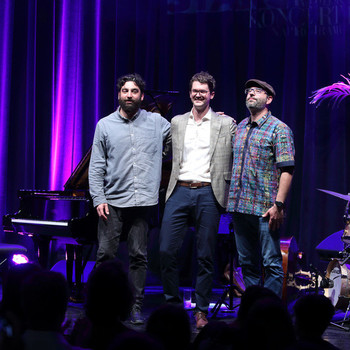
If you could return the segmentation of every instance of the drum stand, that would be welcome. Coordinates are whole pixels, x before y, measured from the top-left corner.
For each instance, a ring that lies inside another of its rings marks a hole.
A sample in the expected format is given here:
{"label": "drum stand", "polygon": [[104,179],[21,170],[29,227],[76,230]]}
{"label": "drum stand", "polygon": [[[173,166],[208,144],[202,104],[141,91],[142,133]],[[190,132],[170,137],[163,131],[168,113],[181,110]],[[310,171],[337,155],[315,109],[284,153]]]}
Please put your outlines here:
{"label": "drum stand", "polygon": [[[350,310],[350,301],[349,299],[347,307],[343,320],[335,322],[330,322],[330,324],[334,326],[344,330],[346,331],[350,331],[350,328],[344,326],[344,323],[349,321],[349,319],[347,317]],[[350,255],[340,264],[343,265],[349,260]],[[347,245],[343,252],[350,247],[349,246],[349,245]]]}
{"label": "drum stand", "polygon": [[[347,331],[350,331],[350,328],[344,326],[344,323],[349,321],[348,314],[350,310],[350,301],[349,299],[348,304],[343,320],[336,322],[331,322],[332,325]],[[348,253],[348,256],[342,261],[341,265],[343,265],[349,260],[350,256],[349,252],[350,244],[347,244],[343,251],[344,254],[344,252]],[[338,324],[339,323],[341,324]]]}
{"label": "drum stand", "polygon": [[347,316],[350,310],[350,302],[349,300],[348,304],[343,320],[335,322],[330,322],[330,325],[332,325],[338,328],[342,329],[346,331],[350,331],[350,328],[344,326],[344,323],[349,321],[349,319],[347,319]]}
{"label": "drum stand", "polygon": [[[342,239],[342,240],[344,244],[344,248],[341,254],[345,259],[341,262],[341,266],[347,263],[350,258],[349,228],[350,228],[349,202],[348,200],[346,207],[345,206],[344,218],[345,224],[344,233]],[[336,322],[331,322],[332,325],[347,331],[350,331],[350,328],[344,326],[344,323],[349,321],[348,314],[350,310],[350,301],[349,299],[348,304],[343,320]]]}
{"label": "drum stand", "polygon": [[[332,325],[347,331],[350,331],[350,328],[344,326],[344,323],[349,321],[349,318],[348,320],[347,316],[350,310],[350,302],[349,300],[348,304],[343,320],[339,321],[338,320],[338,323],[335,322],[331,322],[331,326]],[[339,323],[340,323],[341,324],[337,324]]]}
{"label": "drum stand", "polygon": [[[346,331],[349,331],[350,329],[349,327],[345,327],[344,324],[347,320],[347,315],[350,310],[350,302],[349,300],[346,312],[344,316],[343,320],[335,322],[330,322],[330,325],[337,327]],[[318,294],[319,288],[319,275],[322,279],[323,280],[324,278],[317,268],[310,264],[310,268],[314,271],[316,275],[315,278],[315,294]],[[321,283],[321,287],[322,289],[322,285]]]}
{"label": "drum stand", "polygon": [[[226,306],[228,311],[232,311],[237,308],[240,304],[233,305],[234,291],[242,292],[238,286],[234,284],[233,279],[233,273],[234,267],[233,269],[234,251],[234,235],[233,224],[232,221],[229,225],[229,267],[230,265],[229,274],[229,284],[225,288],[222,295],[215,305],[211,311],[213,314],[211,318],[215,319],[218,312],[223,304]],[[229,301],[227,304],[226,300],[228,296]]]}

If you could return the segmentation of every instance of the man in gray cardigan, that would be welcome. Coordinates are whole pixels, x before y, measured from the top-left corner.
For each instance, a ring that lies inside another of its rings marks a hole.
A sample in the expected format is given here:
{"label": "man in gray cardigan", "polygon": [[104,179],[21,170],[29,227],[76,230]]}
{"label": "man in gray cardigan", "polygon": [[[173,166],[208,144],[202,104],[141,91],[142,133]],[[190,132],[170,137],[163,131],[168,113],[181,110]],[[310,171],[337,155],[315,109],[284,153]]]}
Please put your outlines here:
{"label": "man in gray cardigan", "polygon": [[164,294],[166,302],[180,302],[179,291],[179,281],[176,263],[178,252],[182,244],[188,219],[192,218],[195,224],[197,249],[198,269],[195,292],[196,296],[196,303],[195,314],[197,328],[203,328],[207,323],[206,315],[208,311],[213,278],[216,237],[221,214],[226,205],[232,166],[232,138],[235,132],[236,125],[233,119],[227,116],[216,114],[210,107],[210,102],[215,96],[215,79],[206,72],[201,72],[194,75],[190,82],[190,97],[193,104],[192,110],[186,114],[175,116],[171,122],[172,146],[173,153],[172,170],[166,196],[166,202],[160,235],[160,248],[161,270]]}
{"label": "man in gray cardigan", "polygon": [[115,259],[122,232],[126,232],[129,257],[129,274],[135,288],[136,299],[132,312],[131,322],[135,324],[144,323],[140,313],[143,301],[147,267],[147,240],[149,209],[158,203],[158,197],[161,175],[162,157],[170,147],[171,140],[170,131],[170,123],[158,114],[139,109],[144,96],[145,83],[138,74],[130,74],[119,78],[117,86],[118,90],[118,99],[120,107],[113,113],[99,121],[96,127],[89,170],[89,180],[90,192],[99,217],[98,230],[98,248],[96,262],[98,266],[102,261]]}

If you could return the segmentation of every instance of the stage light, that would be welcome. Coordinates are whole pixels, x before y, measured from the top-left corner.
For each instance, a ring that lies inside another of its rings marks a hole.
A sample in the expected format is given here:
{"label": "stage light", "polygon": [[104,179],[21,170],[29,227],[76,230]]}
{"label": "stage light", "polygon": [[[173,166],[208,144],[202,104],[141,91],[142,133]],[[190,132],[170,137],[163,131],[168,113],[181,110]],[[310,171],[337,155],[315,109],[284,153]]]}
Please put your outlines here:
{"label": "stage light", "polygon": [[29,262],[29,259],[26,255],[22,254],[14,254],[11,259],[13,263],[17,265],[20,264],[24,264]]}

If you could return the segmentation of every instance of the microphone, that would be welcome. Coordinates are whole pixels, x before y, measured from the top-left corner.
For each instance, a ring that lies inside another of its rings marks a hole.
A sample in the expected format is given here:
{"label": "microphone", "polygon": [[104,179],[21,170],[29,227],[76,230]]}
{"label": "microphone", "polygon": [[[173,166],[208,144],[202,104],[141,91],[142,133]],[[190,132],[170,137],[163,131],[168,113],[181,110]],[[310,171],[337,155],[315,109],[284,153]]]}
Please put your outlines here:
{"label": "microphone", "polygon": [[326,277],[321,276],[322,280],[320,282],[320,288],[333,288],[334,286],[334,281]]}
{"label": "microphone", "polygon": [[318,275],[319,279],[319,287],[324,289],[325,288],[333,288],[334,286],[334,281],[322,275],[318,269],[314,266],[311,264],[310,263],[310,268]]}

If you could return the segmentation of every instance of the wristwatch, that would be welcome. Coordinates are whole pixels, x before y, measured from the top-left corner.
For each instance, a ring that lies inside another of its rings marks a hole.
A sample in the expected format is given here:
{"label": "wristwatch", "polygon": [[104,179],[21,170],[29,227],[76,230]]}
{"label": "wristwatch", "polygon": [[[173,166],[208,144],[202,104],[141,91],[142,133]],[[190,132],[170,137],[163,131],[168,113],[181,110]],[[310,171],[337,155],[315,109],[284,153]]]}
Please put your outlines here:
{"label": "wristwatch", "polygon": [[281,210],[285,208],[285,206],[283,202],[279,201],[275,201],[276,207],[277,205],[278,210]]}

